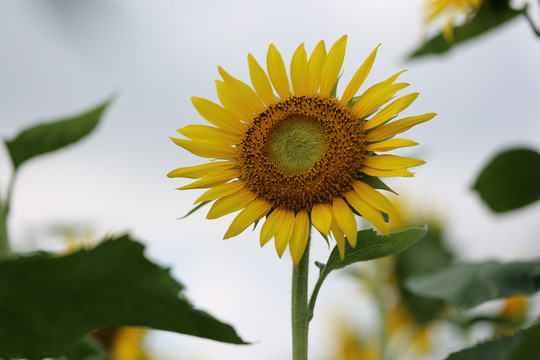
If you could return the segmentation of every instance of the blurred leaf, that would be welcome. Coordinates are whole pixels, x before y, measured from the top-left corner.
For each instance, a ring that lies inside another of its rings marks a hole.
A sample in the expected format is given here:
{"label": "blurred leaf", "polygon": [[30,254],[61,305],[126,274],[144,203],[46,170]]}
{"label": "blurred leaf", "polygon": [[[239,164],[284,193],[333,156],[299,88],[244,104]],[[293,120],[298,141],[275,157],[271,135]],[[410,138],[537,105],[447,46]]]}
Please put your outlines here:
{"label": "blurred leaf", "polygon": [[502,264],[495,261],[472,264],[456,264],[432,274],[410,278],[406,282],[407,287],[412,291],[420,295],[447,300],[462,309],[468,309],[490,300],[520,294],[532,294],[540,289],[540,260],[529,262],[519,262]]}
{"label": "blurred leaf", "polygon": [[391,233],[388,237],[383,235],[378,235],[373,229],[362,230],[357,233],[357,244],[355,248],[351,247],[345,240],[345,255],[342,261],[340,257],[338,248],[335,246],[331,253],[325,266],[321,271],[310,300],[310,312],[313,317],[313,311],[318,293],[322,284],[328,275],[334,270],[340,269],[357,262],[366,261],[384,257],[395,254],[405,249],[424,237],[427,232],[426,228],[413,227],[402,231]]}
{"label": "blurred leaf", "polygon": [[[429,54],[442,54],[446,52],[456,45],[474,38],[500,26],[522,14],[524,10],[514,10],[509,7],[507,3],[498,1],[496,5],[484,6],[480,9],[476,15],[463,25],[455,27],[453,31],[454,42],[448,43],[441,33],[430,39],[422,46],[409,56],[410,59],[415,58]],[[496,3],[494,0],[492,3]]]}
{"label": "blurred leaf", "polygon": [[20,357],[29,358],[57,357],[62,355],[74,344],[91,331],[107,326],[140,326],[176,332],[236,344],[245,344],[232,327],[217,320],[205,312],[195,309],[187,299],[182,296],[183,286],[170,277],[169,270],[158,267],[143,256],[144,246],[125,235],[115,240],[109,240],[90,250],[83,249],[70,255],[59,257],[41,254],[0,262],[0,356],[8,358]]}
{"label": "blurred leaf", "polygon": [[106,349],[94,339],[86,337],[74,346],[67,351],[64,356],[57,359],[59,360],[109,360],[110,357]]}
{"label": "blurred leaf", "polygon": [[451,354],[446,360],[476,360],[480,359],[499,360],[535,360],[540,359],[540,342],[537,340],[540,339],[540,324],[536,324],[526,329],[519,331],[513,336],[504,336],[496,340],[485,342],[464,350]]}
{"label": "blurred leaf", "polygon": [[482,199],[490,208],[493,212],[505,212],[525,206],[540,199],[540,154],[535,151],[523,148],[504,151],[495,156],[483,169],[472,188],[478,192]]}
{"label": "blurred leaf", "polygon": [[417,295],[409,291],[405,285],[406,280],[411,277],[431,273],[437,270],[444,268],[449,265],[454,256],[444,243],[442,231],[436,226],[430,226],[429,230],[425,237],[404,251],[395,256],[394,275],[397,281],[401,296],[401,301],[419,324],[424,324],[440,317],[442,311],[447,305],[445,301],[439,299],[429,298]]}
{"label": "blurred leaf", "polygon": [[37,125],[26,129],[19,133],[14,139],[5,141],[15,169],[16,169],[24,162],[36,156],[50,152],[66,146],[76,142],[93,131],[98,124],[103,113],[109,104],[109,100],[104,103],[85,113],[72,117],[48,123]]}

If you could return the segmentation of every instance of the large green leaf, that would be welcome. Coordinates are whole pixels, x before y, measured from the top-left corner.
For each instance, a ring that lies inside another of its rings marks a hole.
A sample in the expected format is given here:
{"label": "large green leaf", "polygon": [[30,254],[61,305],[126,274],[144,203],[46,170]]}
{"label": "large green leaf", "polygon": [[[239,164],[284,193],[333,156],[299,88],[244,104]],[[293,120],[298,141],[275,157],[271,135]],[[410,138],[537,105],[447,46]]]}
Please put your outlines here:
{"label": "large green leaf", "polygon": [[36,156],[50,152],[74,143],[92,132],[98,124],[103,113],[109,104],[109,101],[106,102],[82,114],[56,121],[37,125],[26,129],[19,133],[14,139],[5,141],[15,169],[16,169],[24,162]]}
{"label": "large green leaf", "polygon": [[532,294],[540,289],[540,260],[536,261],[508,263],[504,264],[494,261],[472,264],[456,264],[442,270],[427,275],[410,278],[406,283],[410,290],[420,295],[447,300],[461,309],[471,308],[489,300],[506,297],[517,294]]}
{"label": "large green leaf", "polygon": [[320,275],[312,294],[310,301],[310,315],[313,316],[313,311],[318,293],[322,284],[326,278],[332,271],[343,268],[350,264],[384,257],[395,254],[405,249],[424,237],[427,232],[426,228],[413,227],[399,232],[392,233],[388,236],[378,235],[373,229],[362,230],[357,233],[357,244],[355,248],[351,247],[346,240],[345,256],[341,260],[337,246],[333,249],[325,265],[319,264],[320,271]]}
{"label": "large green leaf", "polygon": [[495,212],[505,212],[525,206],[540,199],[540,153],[526,148],[518,148],[505,151],[498,154],[484,167],[472,188],[477,191],[485,203]]}
{"label": "large green leaf", "polygon": [[491,1],[490,5],[483,6],[476,15],[463,25],[455,27],[453,33],[454,41],[448,42],[441,33],[430,39],[426,42],[418,49],[408,56],[414,58],[430,54],[442,54],[446,52],[456,45],[472,39],[504,24],[522,14],[523,10],[512,10],[505,1]]}
{"label": "large green leaf", "polygon": [[69,349],[67,351],[64,355],[56,360],[111,360],[108,352],[99,342],[94,339],[88,337],[85,338]]}
{"label": "large green leaf", "polygon": [[90,250],[81,250],[68,256],[56,257],[46,254],[41,254],[0,262],[0,357],[10,358],[19,357],[32,358],[55,357],[60,356],[89,332],[107,326],[141,326],[170,331],[236,344],[244,343],[232,327],[217,320],[205,312],[196,309],[180,293],[184,287],[170,277],[169,270],[158,267],[143,256],[144,246],[125,235],[115,240],[109,240]]}
{"label": "large green leaf", "polygon": [[536,324],[526,329],[519,331],[513,336],[504,336],[499,339],[482,343],[470,348],[459,351],[450,355],[446,360],[477,360],[481,359],[498,360],[536,360],[540,359],[540,342],[537,340],[540,339],[540,324]]}

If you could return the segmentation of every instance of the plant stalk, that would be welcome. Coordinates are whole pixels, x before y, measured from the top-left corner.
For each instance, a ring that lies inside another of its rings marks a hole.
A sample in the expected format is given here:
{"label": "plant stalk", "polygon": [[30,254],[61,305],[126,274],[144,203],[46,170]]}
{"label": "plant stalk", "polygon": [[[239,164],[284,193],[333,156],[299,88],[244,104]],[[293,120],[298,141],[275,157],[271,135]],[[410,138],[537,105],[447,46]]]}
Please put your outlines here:
{"label": "plant stalk", "polygon": [[309,238],[304,254],[298,265],[293,266],[292,285],[291,312],[292,330],[293,360],[308,360],[308,341],[309,321],[308,294],[309,249],[310,242]]}
{"label": "plant stalk", "polygon": [[0,259],[3,259],[9,257],[11,253],[11,249],[9,244],[7,224],[7,208],[4,204],[0,203]]}
{"label": "plant stalk", "polygon": [[15,175],[15,171],[14,171],[8,183],[7,194],[5,201],[0,194],[0,260],[10,257],[12,253],[9,240],[8,231],[8,218],[10,207],[11,198],[12,194]]}

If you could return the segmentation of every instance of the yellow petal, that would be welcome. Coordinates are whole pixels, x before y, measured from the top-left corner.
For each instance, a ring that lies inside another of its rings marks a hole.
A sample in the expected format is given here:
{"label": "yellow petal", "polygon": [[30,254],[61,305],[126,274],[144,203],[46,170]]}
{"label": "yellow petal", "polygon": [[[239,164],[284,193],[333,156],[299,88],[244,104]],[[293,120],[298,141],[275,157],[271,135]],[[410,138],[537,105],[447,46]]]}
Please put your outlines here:
{"label": "yellow petal", "polygon": [[214,202],[207,215],[207,219],[215,219],[239,210],[244,208],[255,199],[256,195],[247,189],[243,187],[242,189],[230,195],[221,198]]}
{"label": "yellow petal", "polygon": [[365,130],[370,129],[380,125],[386,122],[399,113],[405,109],[418,97],[419,93],[412,93],[399,98],[394,101],[389,105],[380,111],[372,118],[365,123]]}
{"label": "yellow petal", "polygon": [[272,83],[281,100],[287,99],[290,95],[290,88],[285,66],[281,55],[273,44],[271,44],[268,51],[267,58],[267,67],[269,76]]}
{"label": "yellow petal", "polygon": [[236,91],[245,101],[250,111],[257,114],[265,110],[265,106],[259,97],[253,89],[249,86],[243,82],[235,78],[230,75],[222,68],[218,66],[218,71],[226,83],[232,86]]}
{"label": "yellow petal", "polygon": [[389,170],[406,168],[413,167],[421,165],[425,163],[425,161],[418,159],[403,157],[395,155],[384,154],[380,155],[371,156],[366,159],[366,166],[373,168],[384,170]]}
{"label": "yellow petal", "polygon": [[194,166],[178,168],[168,173],[167,176],[171,178],[179,177],[190,178],[194,179],[199,178],[213,172],[217,172],[233,168],[235,165],[235,161],[223,161],[219,162],[213,162]]}
{"label": "yellow petal", "polygon": [[275,235],[275,245],[278,256],[281,258],[290,240],[293,233],[295,222],[295,217],[294,212],[289,210],[284,210],[284,216],[283,220],[279,226],[279,229]]}
{"label": "yellow petal", "polygon": [[370,186],[365,183],[361,181],[354,181],[352,185],[354,190],[363,200],[376,209],[384,212],[392,217],[397,216],[397,211],[389,200],[382,194]]}
{"label": "yellow petal", "polygon": [[202,125],[189,125],[177,130],[181,134],[191,139],[196,140],[216,140],[227,143],[230,145],[236,145],[240,143],[241,137],[238,135],[215,127]]}
{"label": "yellow petal", "polygon": [[328,56],[324,66],[321,79],[320,90],[320,95],[329,95],[333,88],[338,78],[343,62],[345,54],[347,37],[348,36],[344,35],[332,46],[328,54]]}
{"label": "yellow petal", "polygon": [[253,87],[259,96],[266,105],[270,105],[276,101],[270,82],[266,74],[262,68],[251,54],[248,55],[248,60],[250,75],[250,77]]}
{"label": "yellow petal", "polygon": [[373,65],[376,55],[378,49],[381,44],[379,44],[366,59],[359,68],[347,86],[342,96],[341,101],[346,104],[354,97],[367,77]]}
{"label": "yellow petal", "polygon": [[344,235],[343,231],[339,228],[335,219],[332,219],[331,229],[332,233],[334,236],[339,251],[340,257],[343,260],[345,252],[345,242]]}
{"label": "yellow petal", "polygon": [[404,169],[384,170],[371,168],[369,167],[365,167],[361,170],[366,174],[371,176],[384,177],[393,177],[397,176],[404,177],[411,177],[415,175],[409,171],[410,170]]}
{"label": "yellow petal", "polygon": [[194,106],[201,116],[209,122],[217,127],[235,134],[242,134],[245,130],[246,126],[237,119],[227,110],[217,104],[203,98],[193,97],[191,99]]}
{"label": "yellow petal", "polygon": [[383,81],[374,85],[369,88],[362,94],[358,98],[353,105],[351,109],[358,112],[359,108],[364,106],[367,102],[371,103],[375,99],[379,98],[379,95],[382,90],[392,85],[395,80],[406,70],[402,70]]}
{"label": "yellow petal", "polygon": [[223,106],[239,119],[249,124],[252,121],[255,114],[253,110],[249,108],[246,101],[234,90],[232,86],[228,84],[218,80],[216,80],[216,84],[217,94],[219,99]]}
{"label": "yellow petal", "polygon": [[239,172],[236,170],[226,170],[224,171],[210,174],[196,181],[184,186],[177,188],[178,190],[197,189],[207,188],[211,188],[217,185],[225,183],[239,176]]}
{"label": "yellow petal", "polygon": [[363,217],[377,228],[382,234],[388,235],[388,229],[381,212],[370,205],[365,201],[354,191],[350,191],[344,194],[345,197],[351,206]]}
{"label": "yellow petal", "polygon": [[367,91],[357,100],[352,109],[361,119],[369,115],[375,111],[380,107],[387,102],[399,91],[410,85],[407,83],[396,83],[385,86],[372,93],[366,95]]}
{"label": "yellow petal", "polygon": [[236,192],[245,186],[245,183],[241,181],[236,181],[232,182],[218,185],[212,188],[207,191],[196,200],[194,204],[205,201],[209,201],[229,195]]}
{"label": "yellow petal", "polygon": [[379,152],[382,151],[389,151],[394,149],[399,148],[418,145],[418,143],[411,140],[405,139],[391,139],[383,141],[367,145],[366,150],[369,151]]}
{"label": "yellow petal", "polygon": [[354,247],[356,246],[357,236],[357,224],[354,215],[352,211],[346,202],[340,197],[333,198],[333,204],[332,208],[334,217],[336,222],[340,229],[345,233],[350,244]]}
{"label": "yellow petal", "polygon": [[295,220],[294,231],[290,241],[289,246],[290,251],[295,267],[299,263],[305,251],[306,246],[309,238],[309,217],[307,211],[301,209],[296,216]]}
{"label": "yellow petal", "polygon": [[260,243],[261,247],[265,245],[278,231],[280,226],[284,219],[286,210],[280,209],[276,209],[268,216],[261,229],[260,239]]}
{"label": "yellow petal", "polygon": [[236,153],[236,150],[228,144],[216,141],[190,140],[174,138],[170,139],[176,144],[196,155],[207,158],[221,158],[225,159],[233,157]]}
{"label": "yellow petal", "polygon": [[256,199],[237,215],[231,224],[223,238],[226,239],[236,236],[241,233],[254,222],[260,220],[264,216],[271,210],[272,206],[271,204],[263,200]]}
{"label": "yellow petal", "polygon": [[291,63],[291,70],[290,74],[294,92],[295,95],[302,95],[306,93],[307,79],[307,57],[305,49],[302,43],[297,49],[294,54]]}
{"label": "yellow petal", "polygon": [[326,55],[327,57],[324,41],[320,41],[313,52],[308,61],[308,73],[307,94],[315,94],[319,88],[323,68],[326,61]]}
{"label": "yellow petal", "polygon": [[433,113],[429,113],[425,114],[411,117],[409,117],[386,124],[378,128],[374,129],[367,134],[367,142],[375,142],[387,139],[393,136],[406,131],[412,127],[419,124],[427,121],[433,118],[437,114]]}
{"label": "yellow petal", "polygon": [[311,222],[322,234],[327,235],[329,233],[332,220],[332,206],[329,204],[317,204],[313,206],[311,213]]}

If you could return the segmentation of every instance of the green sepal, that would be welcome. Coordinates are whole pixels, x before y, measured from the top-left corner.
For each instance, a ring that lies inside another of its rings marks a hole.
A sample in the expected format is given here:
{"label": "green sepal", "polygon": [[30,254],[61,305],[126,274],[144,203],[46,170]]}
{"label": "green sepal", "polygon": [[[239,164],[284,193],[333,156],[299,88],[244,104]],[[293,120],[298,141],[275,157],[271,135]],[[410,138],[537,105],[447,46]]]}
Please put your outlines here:
{"label": "green sepal", "polygon": [[341,73],[338,77],[329,95],[332,98],[336,98],[337,96],[337,87],[340,79],[343,73]]}
{"label": "green sepal", "polygon": [[385,190],[393,193],[398,196],[397,192],[396,192],[383,182],[379,177],[367,175],[368,174],[362,174],[362,176],[360,180],[361,181],[374,188],[377,189]]}
{"label": "green sepal", "polygon": [[186,218],[203,207],[204,206],[210,203],[212,201],[203,201],[190,210],[187,214],[177,219],[184,219]]}

